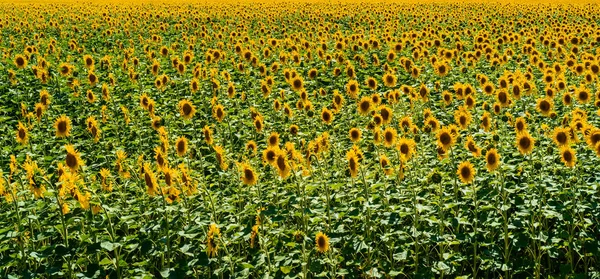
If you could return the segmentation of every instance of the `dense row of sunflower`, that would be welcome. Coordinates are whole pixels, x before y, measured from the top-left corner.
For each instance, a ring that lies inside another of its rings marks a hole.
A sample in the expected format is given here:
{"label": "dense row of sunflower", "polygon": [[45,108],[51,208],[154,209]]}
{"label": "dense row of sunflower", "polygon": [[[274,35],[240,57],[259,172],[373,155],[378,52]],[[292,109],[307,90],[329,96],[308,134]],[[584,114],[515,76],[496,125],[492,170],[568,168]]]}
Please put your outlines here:
{"label": "dense row of sunflower", "polygon": [[256,277],[265,274],[278,278],[335,277],[528,277],[599,276],[600,97],[599,6],[587,4],[379,4],[375,3],[109,4],[0,4],[0,73],[0,142],[0,277],[54,277],[109,278],[160,276],[202,278]]}

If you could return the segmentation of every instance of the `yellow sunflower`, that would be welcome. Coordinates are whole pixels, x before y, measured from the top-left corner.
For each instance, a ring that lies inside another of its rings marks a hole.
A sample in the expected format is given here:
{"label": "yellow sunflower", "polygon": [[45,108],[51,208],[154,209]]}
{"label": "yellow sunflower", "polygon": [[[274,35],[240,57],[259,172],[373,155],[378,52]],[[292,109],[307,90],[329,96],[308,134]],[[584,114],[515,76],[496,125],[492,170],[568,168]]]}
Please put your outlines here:
{"label": "yellow sunflower", "polygon": [[457,170],[457,174],[462,182],[466,184],[469,184],[473,182],[476,172],[473,166],[470,162],[466,161],[464,161],[459,165]]}
{"label": "yellow sunflower", "polygon": [[71,120],[66,115],[62,115],[58,118],[57,118],[54,124],[54,127],[56,131],[56,137],[61,138],[67,137],[70,135],[71,125]]}
{"label": "yellow sunflower", "polygon": [[329,243],[329,239],[327,235],[321,232],[318,232],[316,235],[315,239],[316,241],[316,248],[318,252],[323,253],[327,252],[329,249],[330,244]]}

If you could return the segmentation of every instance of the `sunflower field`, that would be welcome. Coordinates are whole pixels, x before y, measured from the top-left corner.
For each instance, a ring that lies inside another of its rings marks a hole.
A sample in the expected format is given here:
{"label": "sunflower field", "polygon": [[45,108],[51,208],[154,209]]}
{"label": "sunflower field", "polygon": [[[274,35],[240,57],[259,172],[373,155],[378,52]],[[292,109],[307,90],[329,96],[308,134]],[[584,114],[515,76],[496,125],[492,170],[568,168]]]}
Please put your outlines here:
{"label": "sunflower field", "polygon": [[600,5],[577,0],[560,3],[472,1],[468,3],[441,2],[303,1],[191,1],[179,0],[60,2],[44,0],[21,3],[0,2],[0,278],[561,278],[600,278]]}

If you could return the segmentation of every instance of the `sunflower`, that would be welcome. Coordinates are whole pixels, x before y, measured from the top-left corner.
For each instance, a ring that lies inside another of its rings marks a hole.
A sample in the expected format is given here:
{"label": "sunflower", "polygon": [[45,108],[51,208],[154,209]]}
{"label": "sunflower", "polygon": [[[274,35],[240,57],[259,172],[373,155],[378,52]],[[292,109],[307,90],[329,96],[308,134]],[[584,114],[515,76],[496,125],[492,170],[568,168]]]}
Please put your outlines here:
{"label": "sunflower", "polygon": [[183,156],[187,153],[188,147],[188,142],[187,138],[182,136],[177,139],[175,144],[176,148],[177,155],[181,157],[182,156]]}
{"label": "sunflower", "polygon": [[357,109],[360,115],[366,115],[371,111],[372,103],[372,99],[367,96],[365,96],[361,98],[357,105]]}
{"label": "sunflower", "polygon": [[253,123],[255,127],[257,132],[260,133],[262,130],[264,123],[263,125],[263,120],[262,116],[258,116],[254,119]]}
{"label": "sunflower", "polygon": [[515,130],[517,134],[520,133],[525,132],[527,128],[527,124],[524,118],[522,117],[518,117],[515,122]]}
{"label": "sunflower", "polygon": [[61,138],[67,137],[70,135],[71,125],[71,121],[66,115],[62,115],[58,118],[57,118],[54,124],[54,127],[56,131],[56,137]]}
{"label": "sunflower", "polygon": [[180,114],[185,120],[187,120],[191,119],[194,115],[196,111],[195,106],[188,100],[184,100],[181,100],[178,105]]}
{"label": "sunflower", "polygon": [[295,76],[297,77],[292,78],[290,83],[294,91],[299,91],[303,89],[304,87],[303,81],[301,77],[299,76]]}
{"label": "sunflower", "polygon": [[358,98],[359,90],[359,85],[357,81],[355,80],[351,80],[347,83],[346,87],[346,91],[348,95],[349,96],[353,99],[357,99]]}
{"label": "sunflower", "polygon": [[39,122],[40,122],[42,117],[45,110],[45,106],[41,103],[36,103],[35,108],[35,114],[38,121]]}
{"label": "sunflower", "polygon": [[329,249],[329,239],[327,235],[321,232],[318,232],[316,235],[315,239],[316,241],[316,248],[318,252],[323,253],[327,252]]}
{"label": "sunflower", "polygon": [[220,230],[217,226],[217,225],[213,223],[209,227],[209,229],[207,235],[207,255],[210,257],[214,257],[219,254],[218,253],[218,245],[217,240],[220,236]]}
{"label": "sunflower", "polygon": [[491,172],[495,171],[498,167],[500,163],[500,156],[495,148],[491,148],[491,149],[487,151],[485,156],[486,162],[486,168],[487,168],[489,172]]}
{"label": "sunflower", "polygon": [[40,93],[40,102],[45,108],[49,108],[48,107],[50,103],[50,95],[48,91],[46,90],[41,90]]}
{"label": "sunflower", "polygon": [[525,155],[526,154],[530,154],[533,149],[535,143],[535,139],[527,132],[523,132],[523,133],[518,134],[516,138],[516,143],[517,147],[521,154]]}
{"label": "sunflower", "polygon": [[464,161],[459,165],[457,170],[457,174],[462,182],[465,184],[469,184],[473,182],[476,172],[473,166],[470,162],[466,161]]}
{"label": "sunflower", "polygon": [[158,146],[154,148],[155,154],[155,159],[159,170],[161,170],[166,166],[168,165],[167,158],[165,151],[162,150],[160,146]]}
{"label": "sunflower", "polygon": [[430,128],[432,132],[436,132],[439,129],[440,125],[438,120],[433,116],[428,116],[424,121],[426,126]]}
{"label": "sunflower", "polygon": [[588,134],[586,138],[586,141],[591,148],[594,148],[599,142],[600,144],[600,129],[596,128],[593,128]]}
{"label": "sunflower", "polygon": [[219,163],[219,167],[223,170],[227,170],[228,168],[228,166],[224,148],[220,146],[214,146],[213,149],[214,149],[216,158],[218,163]]}
{"label": "sunflower", "polygon": [[565,165],[566,166],[572,168],[575,166],[576,160],[576,156],[575,152],[572,148],[565,146],[560,149],[561,159],[561,160]]}
{"label": "sunflower", "polygon": [[328,108],[324,107],[323,106],[321,113],[321,118],[324,123],[329,125],[330,124],[333,122],[334,117],[332,113]]}
{"label": "sunflower", "polygon": [[26,56],[19,54],[17,54],[14,59],[14,63],[17,68],[22,69],[26,67],[28,62]]}
{"label": "sunflower", "polygon": [[279,175],[282,179],[286,179],[290,174],[291,170],[288,160],[286,152],[280,150],[277,153],[275,160],[275,166]]}
{"label": "sunflower", "polygon": [[470,151],[473,155],[475,157],[479,157],[481,154],[481,149],[478,147],[477,146],[472,136],[468,136],[464,146],[466,150]]}
{"label": "sunflower", "polygon": [[94,94],[93,94],[92,90],[87,90],[86,94],[87,100],[90,103],[94,103],[96,99]]}
{"label": "sunflower", "polygon": [[460,109],[455,112],[454,116],[456,124],[462,129],[467,129],[472,119],[471,115],[468,111],[463,109]]}
{"label": "sunflower", "polygon": [[263,151],[263,161],[268,164],[273,165],[275,164],[279,150],[279,148],[277,147],[268,147],[264,150]]}
{"label": "sunflower", "polygon": [[16,139],[18,143],[22,145],[26,145],[28,141],[29,138],[28,133],[28,129],[24,126],[22,122],[19,122],[17,128],[16,135]]}
{"label": "sunflower", "polygon": [[552,138],[556,145],[560,147],[567,146],[569,145],[569,129],[561,127],[558,127],[554,129],[553,133]]}
{"label": "sunflower", "polygon": [[88,77],[88,81],[91,86],[93,86],[98,82],[98,78],[94,72],[92,71],[91,70],[88,74],[87,79]]}
{"label": "sunflower", "polygon": [[83,60],[85,67],[89,69],[93,69],[95,63],[93,57],[89,55],[84,55],[83,58]]}
{"label": "sunflower", "polygon": [[455,142],[455,138],[452,134],[450,129],[447,127],[442,127],[437,133],[437,145],[443,149],[444,151],[448,151],[453,146]]}
{"label": "sunflower", "polygon": [[389,147],[393,146],[396,142],[397,136],[397,130],[391,127],[387,127],[383,132],[383,138],[384,146],[389,148]]}
{"label": "sunflower", "polygon": [[66,76],[70,75],[73,70],[73,66],[67,63],[63,63],[65,62],[61,63],[60,63],[58,68],[60,73],[62,76]]}
{"label": "sunflower", "polygon": [[258,173],[247,163],[242,163],[238,164],[238,170],[239,170],[241,174],[240,178],[245,185],[254,185],[257,183],[258,179]]}
{"label": "sunflower", "polygon": [[222,122],[224,118],[226,115],[225,109],[224,109],[223,105],[219,104],[213,108],[213,116],[218,122]]}
{"label": "sunflower", "polygon": [[351,150],[347,152],[346,156],[348,161],[348,167],[352,178],[356,178],[358,176],[359,166],[359,155],[355,152],[356,151],[351,149]]}
{"label": "sunflower", "polygon": [[366,86],[372,90],[376,90],[377,88],[377,83],[376,79],[372,78],[373,77],[368,77],[365,82]]}
{"label": "sunflower", "polygon": [[388,106],[384,105],[381,105],[379,109],[382,120],[382,124],[387,124],[391,122],[393,117],[393,112]]}
{"label": "sunflower", "polygon": [[536,108],[541,114],[545,116],[549,116],[551,111],[552,111],[553,106],[553,102],[551,99],[547,98],[541,98],[537,100],[537,104]]}
{"label": "sunflower", "polygon": [[575,95],[578,101],[579,102],[583,104],[589,102],[590,98],[590,92],[584,87],[580,87],[582,88],[577,88]]}
{"label": "sunflower", "polygon": [[399,122],[399,126],[404,130],[410,129],[413,125],[412,118],[409,116],[404,116]]}
{"label": "sunflower", "polygon": [[279,137],[279,133],[275,132],[272,132],[269,136],[267,140],[267,143],[269,147],[278,147],[279,145],[280,138]]}
{"label": "sunflower", "polygon": [[294,124],[292,124],[291,126],[290,124],[289,130],[290,134],[294,135],[294,136],[298,134],[299,130],[299,126]]}
{"label": "sunflower", "polygon": [[67,153],[65,161],[66,166],[70,168],[71,171],[75,173],[83,164],[82,160],[81,160],[79,152],[77,152],[72,144],[69,144],[65,146],[65,148]]}
{"label": "sunflower", "polygon": [[496,94],[496,99],[498,104],[500,104],[500,106],[505,107],[509,106],[510,102],[510,98],[508,92],[505,90],[498,90]]}
{"label": "sunflower", "polygon": [[383,82],[386,87],[394,87],[396,86],[397,78],[396,76],[390,73],[385,73],[382,78]]}
{"label": "sunflower", "polygon": [[400,138],[396,147],[400,155],[403,162],[409,161],[412,157],[414,155],[415,151],[416,142],[412,139]]}
{"label": "sunflower", "polygon": [[489,132],[491,127],[491,117],[489,113],[487,111],[483,113],[481,120],[481,126],[484,130],[485,132]]}
{"label": "sunflower", "polygon": [[385,154],[382,154],[379,159],[379,162],[381,167],[385,174],[389,176],[389,175],[393,174],[394,169],[390,161]]}
{"label": "sunflower", "polygon": [[349,131],[349,137],[352,142],[358,142],[361,138],[362,132],[357,128],[351,128]]}

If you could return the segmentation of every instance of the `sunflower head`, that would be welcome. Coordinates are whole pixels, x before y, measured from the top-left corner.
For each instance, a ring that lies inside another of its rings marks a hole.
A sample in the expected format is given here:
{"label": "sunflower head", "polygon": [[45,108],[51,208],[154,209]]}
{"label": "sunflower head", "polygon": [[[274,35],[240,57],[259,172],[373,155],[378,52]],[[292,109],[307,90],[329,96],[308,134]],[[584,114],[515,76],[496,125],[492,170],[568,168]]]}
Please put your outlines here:
{"label": "sunflower head", "polygon": [[357,128],[351,128],[348,135],[349,135],[350,140],[353,142],[358,142],[361,138],[362,132]]}
{"label": "sunflower head", "polygon": [[576,160],[576,156],[575,152],[572,148],[565,146],[560,149],[561,160],[567,167],[572,168],[575,166]]}
{"label": "sunflower head", "polygon": [[476,171],[471,163],[467,161],[463,161],[458,167],[457,174],[462,182],[466,184],[469,184],[473,182]]}
{"label": "sunflower head", "polygon": [[315,239],[316,243],[316,248],[318,252],[322,253],[326,253],[329,249],[329,239],[327,235],[321,232],[318,232],[316,235]]}
{"label": "sunflower head", "polygon": [[54,127],[56,131],[56,137],[61,138],[67,137],[70,135],[71,125],[71,121],[66,115],[62,115],[58,118],[57,118],[54,124]]}
{"label": "sunflower head", "polygon": [[195,106],[188,100],[181,100],[179,103],[179,110],[181,117],[187,120],[191,119],[194,115],[196,111]]}
{"label": "sunflower head", "polygon": [[188,147],[188,142],[187,138],[182,136],[183,137],[178,138],[175,145],[177,154],[179,157],[183,156],[187,153]]}
{"label": "sunflower head", "polygon": [[489,172],[491,172],[495,171],[498,167],[500,163],[500,156],[495,148],[492,148],[486,152],[485,156],[486,164],[486,168],[487,168]]}
{"label": "sunflower head", "polygon": [[272,132],[267,139],[267,143],[269,147],[279,147],[280,137],[279,138],[279,133],[275,132]]}
{"label": "sunflower head", "polygon": [[527,132],[524,132],[517,135],[516,142],[517,147],[521,154],[525,155],[526,154],[530,154],[533,149],[535,142],[534,138]]}
{"label": "sunflower head", "polygon": [[453,146],[455,142],[455,138],[452,134],[451,130],[447,127],[444,127],[438,131],[437,134],[437,145],[445,151],[447,151]]}
{"label": "sunflower head", "polygon": [[79,152],[78,153],[75,149],[73,145],[70,144],[66,146],[65,147],[67,153],[65,161],[65,165],[70,168],[71,171],[75,173],[83,164],[82,160],[81,160]]}

